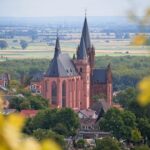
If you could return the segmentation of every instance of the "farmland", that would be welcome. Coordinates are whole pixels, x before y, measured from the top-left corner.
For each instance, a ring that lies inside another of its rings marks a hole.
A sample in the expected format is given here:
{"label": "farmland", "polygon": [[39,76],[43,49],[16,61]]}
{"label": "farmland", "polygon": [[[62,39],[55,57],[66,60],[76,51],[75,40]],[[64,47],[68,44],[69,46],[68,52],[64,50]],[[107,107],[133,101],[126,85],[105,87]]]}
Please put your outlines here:
{"label": "farmland", "polygon": [[[66,18],[55,18],[55,20],[51,18],[47,21],[43,20],[27,19],[26,20],[22,19],[14,20],[15,19],[9,20],[2,20],[3,24],[0,23],[0,40],[7,41],[7,47],[3,49],[0,49],[0,60],[3,61],[10,59],[27,59],[31,58],[38,59],[46,59],[52,58],[54,50],[56,36],[57,34],[58,23],[60,25],[60,29],[59,33],[61,48],[63,52],[68,52],[72,56],[75,52],[80,40],[83,22],[83,18]],[[132,39],[139,31],[138,26],[130,24],[123,18],[116,18],[117,20],[113,20],[97,17],[99,18],[89,17],[88,19],[91,39],[94,46],[96,50],[96,56],[107,56],[105,55],[114,56],[124,56],[128,55],[135,56],[148,56],[150,51],[150,46],[136,46],[132,44]],[[27,46],[23,49],[19,43],[23,40],[27,42]],[[150,32],[149,28],[146,28],[145,33],[149,39]]]}
{"label": "farmland", "polygon": [[[135,46],[131,45],[129,40],[110,40],[109,43],[104,40],[92,40],[94,47],[95,45],[96,52],[96,56],[106,56],[104,55],[113,56],[124,56],[128,55],[135,56],[145,56],[150,55],[150,50],[149,52],[150,46]],[[15,43],[15,46],[10,39],[6,42],[8,42],[10,46],[6,49],[2,50],[0,50],[0,60],[11,59],[18,59],[37,58],[51,58],[53,55],[54,49],[54,45],[47,45],[47,43],[41,42],[29,42],[28,48],[24,50],[19,46],[20,45]],[[61,40],[61,48],[63,52],[65,52],[69,53],[72,58],[73,53],[74,54],[79,43],[79,39],[77,40],[71,40],[65,41],[67,40]]]}

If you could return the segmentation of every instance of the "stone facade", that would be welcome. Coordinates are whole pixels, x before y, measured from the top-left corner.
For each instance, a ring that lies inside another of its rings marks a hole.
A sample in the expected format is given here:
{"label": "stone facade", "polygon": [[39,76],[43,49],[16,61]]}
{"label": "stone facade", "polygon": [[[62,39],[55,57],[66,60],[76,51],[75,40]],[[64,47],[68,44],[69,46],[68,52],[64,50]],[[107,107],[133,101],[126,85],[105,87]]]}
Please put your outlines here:
{"label": "stone facade", "polygon": [[68,54],[62,53],[60,48],[59,37],[57,37],[55,48],[54,56],[52,60],[46,73],[39,82],[41,86],[41,95],[48,100],[51,107],[56,108],[68,107],[74,109],[88,109],[92,104],[93,96],[101,94],[105,95],[105,99],[110,106],[112,103],[112,76],[110,64],[106,69],[94,69],[95,59],[95,48],[91,43],[89,31],[87,22],[87,18],[85,17],[84,25],[83,27],[81,39],[79,46],[78,46],[76,55],[71,59]]}

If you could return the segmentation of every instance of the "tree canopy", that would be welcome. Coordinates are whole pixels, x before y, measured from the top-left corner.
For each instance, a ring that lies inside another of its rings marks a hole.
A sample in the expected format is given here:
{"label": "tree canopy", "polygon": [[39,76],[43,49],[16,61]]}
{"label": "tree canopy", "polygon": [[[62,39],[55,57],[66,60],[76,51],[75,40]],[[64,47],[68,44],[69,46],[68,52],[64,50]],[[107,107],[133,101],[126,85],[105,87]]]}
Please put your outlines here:
{"label": "tree canopy", "polygon": [[0,40],[0,48],[3,49],[7,48],[8,47],[8,43],[4,40]]}
{"label": "tree canopy", "polygon": [[48,102],[49,101],[45,99],[40,96],[35,96],[29,95],[31,96],[27,96],[23,98],[21,97],[15,97],[10,100],[10,108],[13,108],[18,110],[19,111],[23,109],[32,109],[37,110],[47,108],[49,107]]}
{"label": "tree canopy", "polygon": [[131,136],[132,130],[136,128],[136,118],[134,114],[132,112],[128,111],[124,110],[126,111],[122,111],[115,109],[110,109],[104,116],[101,120],[100,123],[100,128],[101,130],[110,132],[118,139],[131,140]]}
{"label": "tree canopy", "polygon": [[100,140],[96,140],[96,148],[93,150],[121,150],[119,143],[117,140],[109,137],[105,138],[104,138]]}
{"label": "tree canopy", "polygon": [[68,108],[64,108],[66,109],[57,110],[59,109],[52,109],[54,110],[46,109],[41,111],[32,119],[28,121],[25,127],[25,132],[27,133],[31,133],[35,130],[40,128],[43,129],[50,129],[61,135],[68,136],[70,136],[75,135],[77,130],[79,126],[79,120],[77,114],[72,110]]}
{"label": "tree canopy", "polygon": [[20,47],[21,45],[22,49],[26,49],[28,45],[28,42],[24,40],[21,40],[20,43]]}

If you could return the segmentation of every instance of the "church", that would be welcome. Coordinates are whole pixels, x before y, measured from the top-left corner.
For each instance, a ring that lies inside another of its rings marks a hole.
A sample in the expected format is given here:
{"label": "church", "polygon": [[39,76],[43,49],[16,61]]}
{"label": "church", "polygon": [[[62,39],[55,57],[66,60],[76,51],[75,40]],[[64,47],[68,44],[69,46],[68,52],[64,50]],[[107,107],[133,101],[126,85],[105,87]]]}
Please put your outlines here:
{"label": "church", "polygon": [[51,107],[54,108],[60,108],[67,107],[71,108],[75,110],[86,109],[90,108],[93,103],[93,97],[98,95],[102,95],[105,97],[103,98],[107,103],[108,105],[112,106],[112,73],[110,64],[105,68],[95,68],[95,49],[91,42],[89,30],[88,28],[87,17],[85,17],[80,43],[77,49],[76,53],[72,59],[70,57],[67,53],[62,53],[61,49],[59,37],[57,36],[54,54],[53,58],[50,63],[49,67],[45,74],[42,78],[38,83],[41,89],[41,95],[48,100]]}

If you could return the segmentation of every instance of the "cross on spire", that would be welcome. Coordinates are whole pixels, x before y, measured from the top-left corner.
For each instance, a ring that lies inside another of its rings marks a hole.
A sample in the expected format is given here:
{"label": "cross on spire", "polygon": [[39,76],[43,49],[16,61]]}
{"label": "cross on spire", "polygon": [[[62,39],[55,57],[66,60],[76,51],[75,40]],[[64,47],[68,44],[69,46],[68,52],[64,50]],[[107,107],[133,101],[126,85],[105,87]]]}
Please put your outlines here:
{"label": "cross on spire", "polygon": [[87,9],[85,9],[85,18],[87,15]]}
{"label": "cross on spire", "polygon": [[54,57],[57,57],[61,52],[59,40],[58,29],[57,30],[57,35],[55,47]]}
{"label": "cross on spire", "polygon": [[59,30],[57,26],[57,30],[56,34],[57,32],[57,37],[59,37]]}

